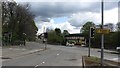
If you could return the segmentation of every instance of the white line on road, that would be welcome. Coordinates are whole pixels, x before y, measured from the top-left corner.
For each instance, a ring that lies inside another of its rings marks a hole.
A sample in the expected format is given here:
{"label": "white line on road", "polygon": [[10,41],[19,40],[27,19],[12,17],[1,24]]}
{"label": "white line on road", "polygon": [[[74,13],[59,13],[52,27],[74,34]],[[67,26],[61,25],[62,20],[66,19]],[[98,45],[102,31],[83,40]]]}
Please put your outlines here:
{"label": "white line on road", "polygon": [[40,65],[37,65],[33,68],[36,68]]}
{"label": "white line on road", "polygon": [[[42,63],[35,65],[35,67],[33,68],[36,68],[40,65],[45,63],[45,61],[42,62]],[[57,56],[61,55],[59,54],[61,53],[57,53]],[[47,58],[46,57],[46,59],[47,59]]]}
{"label": "white line on road", "polygon": [[[44,64],[45,62],[44,61],[40,64]],[[38,66],[40,65],[39,63]]]}
{"label": "white line on road", "polygon": [[58,53],[57,55],[59,55]]}
{"label": "white line on road", "polygon": [[43,65],[45,62],[42,62]]}
{"label": "white line on road", "polygon": [[40,64],[44,64],[46,62],[43,61],[42,63],[35,65],[35,67],[33,68],[37,68]]}

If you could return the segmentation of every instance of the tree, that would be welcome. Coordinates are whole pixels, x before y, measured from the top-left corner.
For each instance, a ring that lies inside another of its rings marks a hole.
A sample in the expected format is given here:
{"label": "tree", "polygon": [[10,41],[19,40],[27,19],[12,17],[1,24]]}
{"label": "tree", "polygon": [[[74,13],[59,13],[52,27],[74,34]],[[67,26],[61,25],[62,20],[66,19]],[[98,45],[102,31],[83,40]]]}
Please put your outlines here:
{"label": "tree", "polygon": [[96,25],[92,22],[89,22],[88,20],[88,22],[84,24],[80,31],[83,35],[84,34],[87,39],[89,38],[90,27],[94,26]]}
{"label": "tree", "polygon": [[116,45],[120,46],[120,22],[119,22],[115,25],[117,25],[117,32],[118,36],[117,34],[117,38],[118,42],[117,40],[118,44]]}
{"label": "tree", "polygon": [[54,29],[56,30],[52,30],[48,32],[48,43],[57,44],[61,44],[62,43],[64,38],[62,34],[61,35],[61,30],[58,28]]}
{"label": "tree", "polygon": [[55,31],[57,35],[60,35],[61,34],[61,30],[59,28],[55,28]]}
{"label": "tree", "polygon": [[66,45],[66,41],[68,40],[65,39],[65,35],[68,35],[70,33],[66,30],[64,30],[63,33],[63,38],[62,45]]}
{"label": "tree", "polygon": [[12,26],[13,28],[15,23],[13,21],[15,17],[16,14],[15,13],[16,8],[14,7],[16,7],[16,3],[15,2],[11,2],[7,1],[8,2],[2,2],[2,18],[3,30],[7,31],[11,31],[12,30]]}
{"label": "tree", "polygon": [[64,36],[69,34],[70,33],[66,30],[64,30],[63,33]]}
{"label": "tree", "polygon": [[2,15],[3,19],[2,17],[3,32],[12,32],[12,39],[13,41],[18,40],[23,40],[24,36],[23,33],[27,34],[26,35],[26,38],[29,40],[35,40],[36,34],[38,30],[38,29],[35,24],[34,20],[34,16],[32,12],[30,10],[30,5],[28,4],[22,5],[15,3],[17,2],[11,2],[7,1],[2,3],[2,7],[3,11],[2,10]]}

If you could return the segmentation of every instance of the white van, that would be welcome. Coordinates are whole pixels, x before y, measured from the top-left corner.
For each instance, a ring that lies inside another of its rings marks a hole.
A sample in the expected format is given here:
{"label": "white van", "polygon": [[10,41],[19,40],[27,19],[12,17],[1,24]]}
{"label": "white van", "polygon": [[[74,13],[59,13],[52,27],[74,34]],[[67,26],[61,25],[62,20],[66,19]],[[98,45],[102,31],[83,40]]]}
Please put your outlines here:
{"label": "white van", "polygon": [[120,47],[115,48],[119,51],[120,51]]}

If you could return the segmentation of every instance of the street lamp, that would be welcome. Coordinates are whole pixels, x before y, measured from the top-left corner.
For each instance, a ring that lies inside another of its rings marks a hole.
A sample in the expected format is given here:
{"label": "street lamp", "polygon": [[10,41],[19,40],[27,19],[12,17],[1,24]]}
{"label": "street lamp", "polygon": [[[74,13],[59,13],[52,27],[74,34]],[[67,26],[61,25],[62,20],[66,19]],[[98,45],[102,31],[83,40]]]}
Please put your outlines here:
{"label": "street lamp", "polygon": [[45,49],[47,49],[47,43],[48,33],[46,31],[44,34],[44,39],[45,45]]}
{"label": "street lamp", "polygon": [[26,33],[23,33],[24,37],[23,36],[24,43],[24,47],[25,45],[25,41]]}
{"label": "street lamp", "polygon": [[[103,66],[104,54],[104,34],[102,34],[101,37],[101,66]],[[101,29],[104,29],[104,10],[103,12],[104,8],[104,5],[103,0],[102,0],[101,5],[101,13],[102,11],[101,16]]]}

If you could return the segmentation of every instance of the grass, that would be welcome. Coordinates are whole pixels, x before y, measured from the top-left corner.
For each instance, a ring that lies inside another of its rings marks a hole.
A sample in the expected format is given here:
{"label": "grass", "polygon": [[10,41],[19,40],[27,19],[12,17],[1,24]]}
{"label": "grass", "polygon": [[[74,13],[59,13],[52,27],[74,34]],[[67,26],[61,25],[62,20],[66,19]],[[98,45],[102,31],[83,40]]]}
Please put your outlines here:
{"label": "grass", "polygon": [[86,66],[100,66],[100,58],[93,56],[87,57],[89,56],[84,56],[84,59]]}
{"label": "grass", "polygon": [[86,59],[89,60],[97,62],[100,62],[100,58],[93,56],[87,57],[86,55]]}
{"label": "grass", "polygon": [[[101,62],[100,61],[101,59],[97,57],[93,56],[89,57],[88,56],[84,56],[85,62],[85,63],[89,65],[93,65],[94,67],[94,65],[99,66]],[[107,66],[117,66],[119,62],[112,61],[104,59],[104,65]]]}

